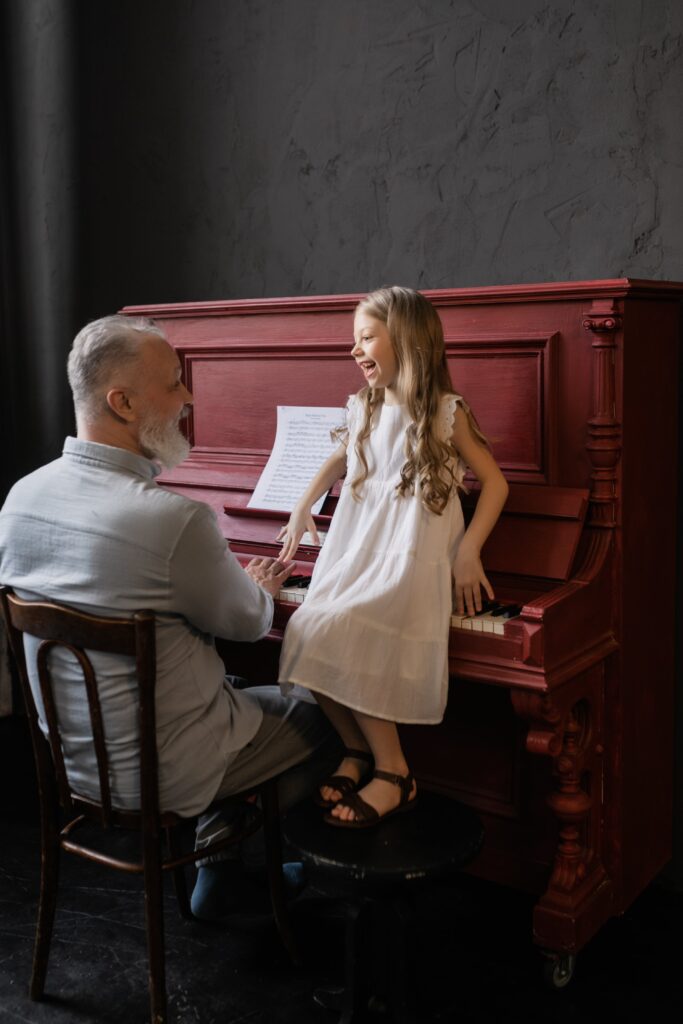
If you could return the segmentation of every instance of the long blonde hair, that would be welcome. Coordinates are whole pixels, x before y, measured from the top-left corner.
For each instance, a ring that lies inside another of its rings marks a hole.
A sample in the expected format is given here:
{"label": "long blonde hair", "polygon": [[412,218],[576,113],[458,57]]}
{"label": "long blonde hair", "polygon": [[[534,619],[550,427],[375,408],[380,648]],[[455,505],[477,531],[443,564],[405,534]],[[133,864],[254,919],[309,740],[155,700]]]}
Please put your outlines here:
{"label": "long blonde hair", "polygon": [[[446,358],[442,323],[436,310],[426,298],[415,290],[394,286],[373,291],[358,304],[355,312],[362,311],[386,325],[398,366],[397,392],[401,401],[405,402],[411,422],[406,431],[405,453],[406,461],[401,470],[401,480],[396,489],[401,496],[414,493],[417,486],[424,508],[441,515],[457,482],[453,469],[459,455],[450,440],[444,441],[438,435],[437,418],[442,395],[454,393]],[[361,487],[369,472],[363,446],[370,433],[373,412],[384,400],[384,388],[365,387],[357,393],[363,412],[363,420],[355,440],[355,450],[361,466],[360,472],[351,483],[352,494],[356,499],[360,498]],[[464,406],[473,434],[483,445],[488,444],[468,407]]]}

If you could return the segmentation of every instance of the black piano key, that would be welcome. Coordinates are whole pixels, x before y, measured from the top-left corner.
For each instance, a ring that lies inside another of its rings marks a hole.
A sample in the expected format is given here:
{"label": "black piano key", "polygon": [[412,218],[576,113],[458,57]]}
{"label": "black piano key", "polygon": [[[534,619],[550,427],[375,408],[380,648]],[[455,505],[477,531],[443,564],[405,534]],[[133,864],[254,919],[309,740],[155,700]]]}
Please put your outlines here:
{"label": "black piano key", "polygon": [[309,585],[311,577],[306,575],[291,575],[284,583],[284,588],[296,586]]}
{"label": "black piano key", "polygon": [[522,609],[522,606],[516,604],[502,603],[498,603],[490,610],[490,614],[494,617],[510,618],[519,615]]}
{"label": "black piano key", "polygon": [[498,602],[494,601],[492,602],[487,602],[487,606],[482,610],[487,614],[494,616],[498,616],[511,606]]}

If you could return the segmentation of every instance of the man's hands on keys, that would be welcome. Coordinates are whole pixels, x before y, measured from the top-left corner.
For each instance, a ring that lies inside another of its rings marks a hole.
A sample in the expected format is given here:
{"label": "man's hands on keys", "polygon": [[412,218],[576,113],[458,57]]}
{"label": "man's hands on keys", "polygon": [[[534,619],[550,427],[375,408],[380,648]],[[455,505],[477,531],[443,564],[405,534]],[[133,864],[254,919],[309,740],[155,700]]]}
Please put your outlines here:
{"label": "man's hands on keys", "polygon": [[285,561],[293,557],[300,543],[302,537],[306,532],[310,533],[313,542],[319,545],[320,541],[312,514],[309,509],[301,509],[295,508],[288,522],[279,532],[276,539],[282,542],[282,549],[280,555],[280,560]]}
{"label": "man's hands on keys", "polygon": [[245,570],[252,579],[275,598],[280,589],[291,574],[295,565],[294,561],[286,562],[281,558],[277,559],[265,557],[263,558],[254,558],[245,566]]}

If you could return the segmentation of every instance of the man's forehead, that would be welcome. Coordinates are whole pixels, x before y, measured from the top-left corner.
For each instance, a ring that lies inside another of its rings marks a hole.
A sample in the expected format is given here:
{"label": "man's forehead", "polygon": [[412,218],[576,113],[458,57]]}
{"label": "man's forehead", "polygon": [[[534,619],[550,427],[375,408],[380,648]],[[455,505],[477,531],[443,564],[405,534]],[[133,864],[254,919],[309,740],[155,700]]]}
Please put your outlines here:
{"label": "man's forehead", "polygon": [[146,334],[141,345],[141,355],[144,360],[149,366],[153,366],[159,369],[164,368],[176,369],[180,367],[179,359],[176,352],[166,339],[154,334]]}

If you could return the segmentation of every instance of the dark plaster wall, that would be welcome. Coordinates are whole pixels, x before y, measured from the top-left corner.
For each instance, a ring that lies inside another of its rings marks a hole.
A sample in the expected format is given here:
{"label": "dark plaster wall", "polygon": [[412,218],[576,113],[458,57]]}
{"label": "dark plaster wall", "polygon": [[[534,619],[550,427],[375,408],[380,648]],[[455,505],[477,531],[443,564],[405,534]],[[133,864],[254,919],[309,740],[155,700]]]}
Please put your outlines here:
{"label": "dark plaster wall", "polygon": [[83,240],[89,313],[124,302],[355,291],[392,281],[431,287],[619,276],[683,279],[683,118],[683,4],[678,0],[613,0],[548,3],[541,0],[208,0],[141,4],[127,0],[81,5],[83,128],[85,230]]}

